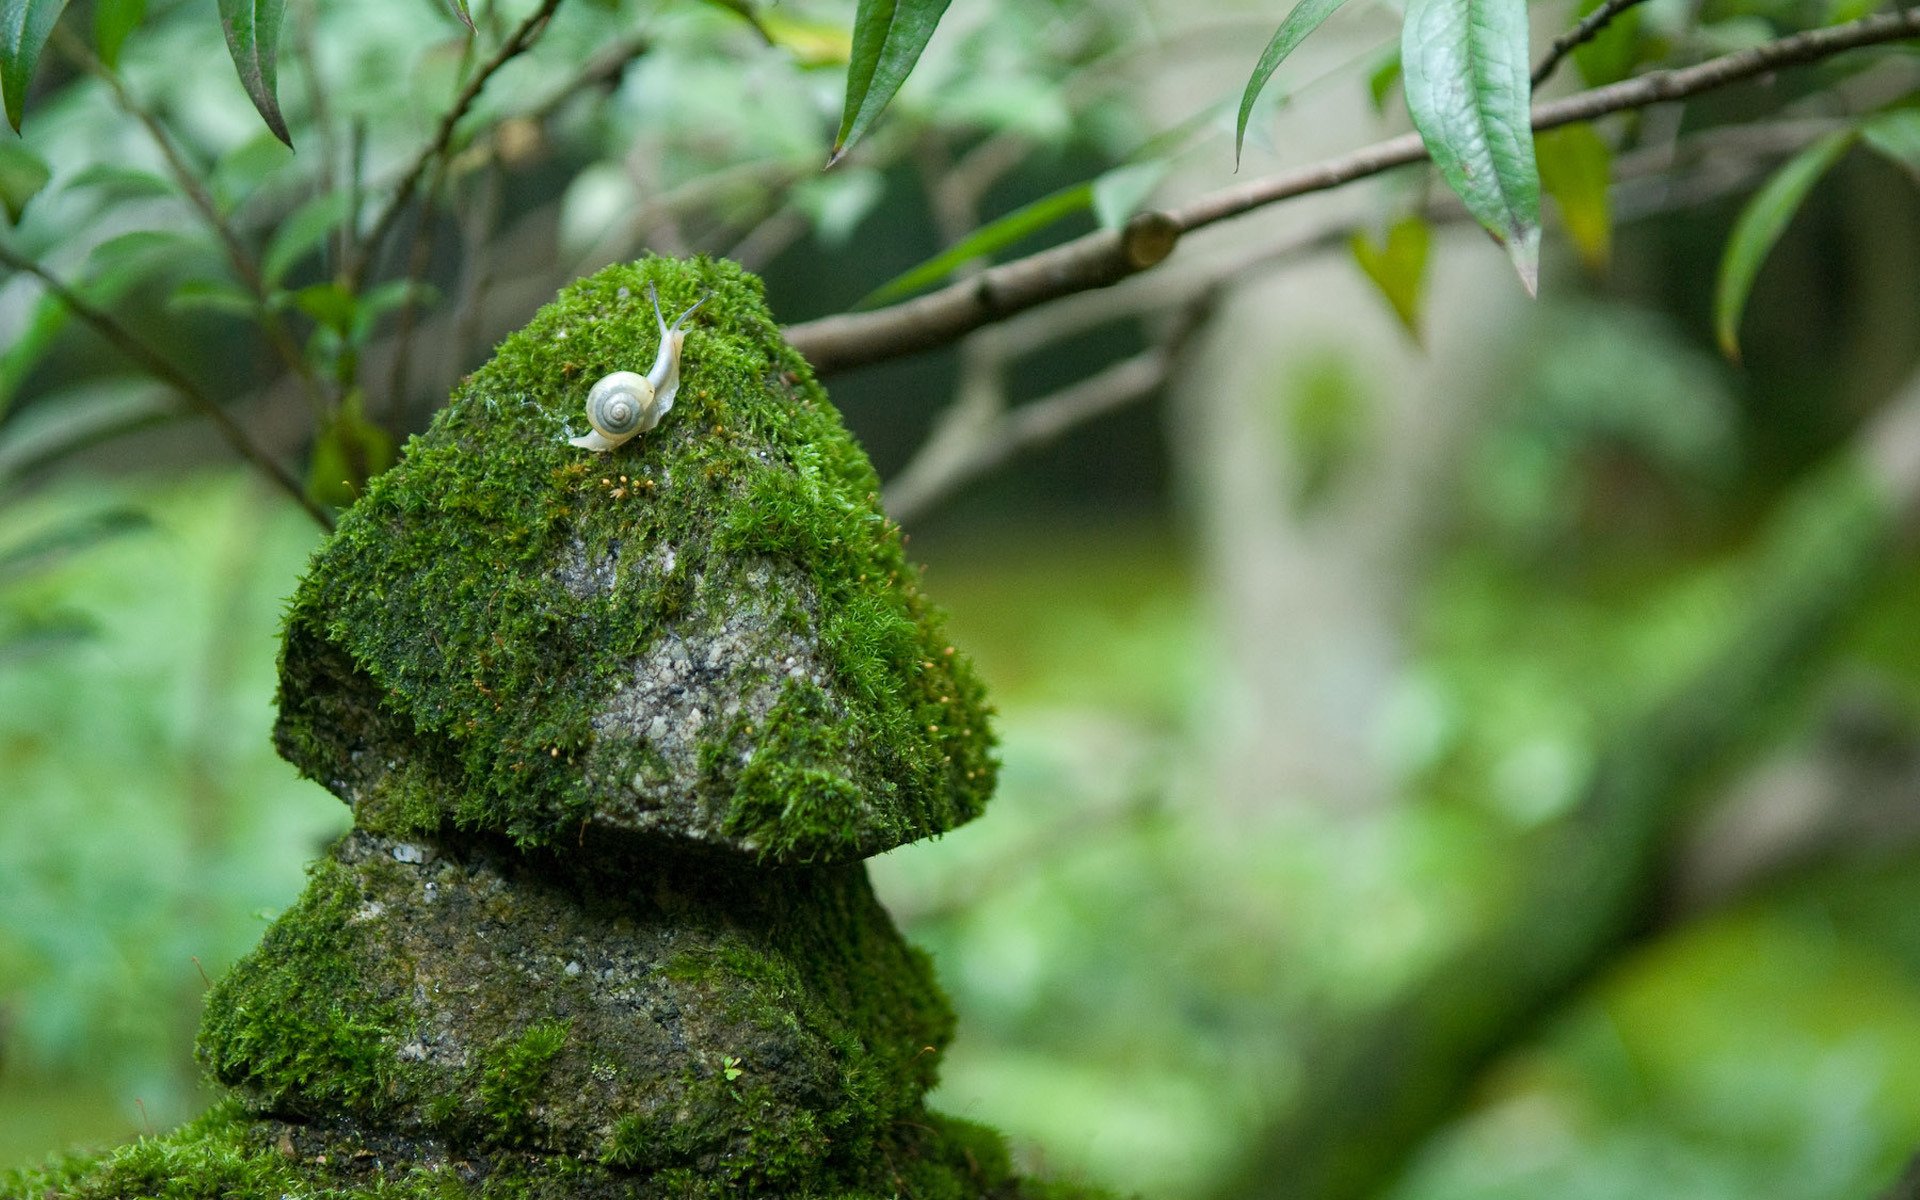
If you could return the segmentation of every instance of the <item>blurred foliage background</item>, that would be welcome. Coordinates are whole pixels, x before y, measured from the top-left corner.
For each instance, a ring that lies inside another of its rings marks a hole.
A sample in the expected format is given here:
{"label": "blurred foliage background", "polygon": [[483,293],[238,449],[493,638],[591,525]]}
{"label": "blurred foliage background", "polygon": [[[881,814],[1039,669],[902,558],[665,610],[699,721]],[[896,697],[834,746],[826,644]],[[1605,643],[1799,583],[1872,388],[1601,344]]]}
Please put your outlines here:
{"label": "blurred foliage background", "polygon": [[[1028,1165],[1167,1200],[1262,1193],[1262,1152],[1303,1106],[1339,1113],[1459,1075],[1440,1128],[1413,1134],[1393,1197],[1863,1197],[1888,1184],[1920,1140],[1920,575],[1905,557],[1832,599],[1834,639],[1776,687],[1716,696],[1748,737],[1697,785],[1675,790],[1625,925],[1462,1064],[1384,1054],[1361,1071],[1324,1071],[1325,1047],[1370,1024],[1485,933],[1532,917],[1522,867],[1644,735],[1640,719],[1772,600],[1747,556],[1894,395],[1920,355],[1920,196],[1894,156],[1849,151],[1811,191],[1757,280],[1733,363],[1714,347],[1713,278],[1735,218],[1780,162],[1850,121],[1916,94],[1912,46],[1798,72],[1606,127],[1613,192],[1566,190],[1534,305],[1420,166],[1190,238],[1166,271],[935,352],[834,377],[830,390],[911,516],[912,547],[999,703],[1005,773],[987,820],[875,861],[877,885],[911,938],[932,951],[962,1019],[935,1104],[1004,1127]],[[571,277],[640,252],[730,254],[762,273],[783,321],[838,312],[983,227],[976,256],[1008,257],[1232,181],[1234,112],[1252,57],[1282,14],[1255,2],[979,0],[955,6],[886,119],[845,163],[822,173],[843,85],[851,0],[579,0],[492,81],[381,244],[360,242],[462,84],[532,5],[475,2],[473,37],[435,1],[291,4],[278,88],[297,153],[268,134],[232,73],[209,5],[153,0],[104,75],[82,43],[104,3],[74,5],[41,67],[22,142],[51,172],[4,239],[170,357],[324,508],[344,503],[508,331]],[[174,1125],[208,1102],[190,1054],[202,990],[259,935],[348,814],[269,746],[277,615],[320,529],[24,272],[0,286],[0,1169]],[[1243,175],[1397,132],[1391,0],[1353,0],[1262,94]],[[980,475],[942,481],[922,453],[1153,343],[1168,313],[1220,282],[1164,386]],[[1871,11],[1853,0],[1651,0],[1577,57],[1594,84]],[[1462,1028],[1567,953],[1547,926],[1450,992]],[[1578,15],[1541,0],[1537,46]]]}

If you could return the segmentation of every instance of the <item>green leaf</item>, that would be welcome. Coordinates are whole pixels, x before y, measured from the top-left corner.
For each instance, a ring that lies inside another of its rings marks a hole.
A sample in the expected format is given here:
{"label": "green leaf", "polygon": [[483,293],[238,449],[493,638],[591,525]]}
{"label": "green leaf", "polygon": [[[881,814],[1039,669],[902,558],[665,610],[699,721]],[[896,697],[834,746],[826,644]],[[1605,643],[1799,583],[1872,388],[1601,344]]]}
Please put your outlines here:
{"label": "green leaf", "polygon": [[1920,177],[1920,109],[1899,109],[1878,114],[1865,121],[1860,128],[1861,139],[1873,150]]}
{"label": "green leaf", "polygon": [[1612,149],[1587,122],[1541,133],[1535,142],[1542,187],[1557,203],[1566,232],[1588,267],[1596,273],[1605,272],[1610,262],[1612,223],[1609,192],[1612,162]]}
{"label": "green leaf", "polygon": [[910,74],[948,6],[949,0],[859,0],[854,25],[843,114],[828,165],[839,160],[876,120]]}
{"label": "green leaf", "polygon": [[437,289],[428,284],[407,279],[387,281],[369,290],[360,297],[347,336],[350,345],[365,345],[382,316],[409,303],[421,308],[429,307],[438,302],[440,295]]}
{"label": "green leaf", "polygon": [[1431,226],[1419,215],[1408,215],[1387,229],[1384,244],[1377,244],[1363,232],[1356,232],[1350,240],[1350,248],[1357,265],[1378,288],[1410,335],[1418,342],[1422,340],[1421,308],[1431,243]]}
{"label": "green leaf", "polygon": [[277,139],[291,148],[292,143],[277,97],[277,52],[285,0],[218,0],[221,22],[229,50],[242,84],[257,110]]}
{"label": "green leaf", "polygon": [[108,539],[152,528],[152,520],[143,512],[133,508],[117,507],[84,514],[0,549],[0,586],[15,581],[32,571],[45,569],[52,561],[68,554],[86,549]]}
{"label": "green leaf", "polygon": [[1400,52],[1397,46],[1392,48],[1368,74],[1368,87],[1369,97],[1376,114],[1384,115],[1388,99],[1394,87],[1401,82],[1402,70]]}
{"label": "green leaf", "polygon": [[1812,143],[1781,167],[1756,193],[1739,216],[1722,257],[1715,292],[1715,329],[1720,348],[1731,359],[1739,359],[1738,329],[1750,292],[1764,261],[1815,184],[1852,145],[1859,135],[1855,130],[1841,130]]}
{"label": "green leaf", "polygon": [[1410,0],[1401,41],[1405,93],[1411,117],[1442,175],[1471,213],[1506,248],[1529,295],[1537,290],[1540,188],[1531,128],[1527,14],[1525,0]]}
{"label": "green leaf", "polygon": [[150,171],[114,163],[98,162],[85,167],[65,182],[63,192],[69,194],[84,190],[96,190],[108,201],[157,198],[176,195],[174,186],[166,179]]}
{"label": "green leaf", "polygon": [[127,37],[145,18],[147,0],[94,0],[94,40],[97,55],[101,62],[111,69],[117,68],[122,47]]}
{"label": "green leaf", "polygon": [[133,230],[112,237],[94,246],[88,255],[88,275],[122,274],[129,286],[142,281],[161,271],[200,256],[211,255],[212,244],[201,233],[176,230]]}
{"label": "green leaf", "polygon": [[41,394],[0,432],[0,487],[8,486],[22,476],[75,453],[179,416],[180,404],[170,391],[142,377],[129,379],[93,380],[53,394]]}
{"label": "green leaf", "polygon": [[1265,48],[1244,89],[1238,112],[1235,141],[1235,161],[1237,170],[1242,152],[1246,130],[1257,98],[1283,60],[1334,11],[1339,8],[1343,0],[1298,0],[1278,28]]}
{"label": "green leaf", "polygon": [[448,0],[448,4],[455,16],[465,25],[468,30],[477,32],[470,10],[469,0]]}
{"label": "green leaf", "polygon": [[862,308],[887,303],[940,281],[966,262],[988,255],[1065,218],[1090,208],[1095,188],[1092,182],[1083,182],[1051,193],[981,227],[950,248],[880,286],[861,300],[855,307]]}
{"label": "green leaf", "polygon": [[176,286],[167,301],[169,308],[175,311],[211,311],[250,320],[259,312],[259,304],[254,295],[229,279],[188,279]]}
{"label": "green leaf", "polygon": [[322,429],[314,447],[306,487],[309,497],[321,504],[343,507],[358,499],[367,481],[391,465],[394,458],[394,442],[388,433],[365,416],[363,394],[357,388],[344,398],[337,413]]}
{"label": "green leaf", "polygon": [[295,156],[289,147],[269,132],[263,130],[223,154],[215,164],[207,184],[221,212],[233,212],[274,175],[293,163]]}
{"label": "green leaf", "polygon": [[[1595,36],[1573,49],[1573,64],[1588,86],[1602,86],[1626,79],[1654,52],[1664,51],[1665,47],[1652,44],[1641,32],[1643,8],[1631,7],[1617,13]],[[1599,9],[1606,0],[1581,0],[1574,15],[1583,19]]]}
{"label": "green leaf", "polygon": [[313,197],[301,205],[282,221],[270,240],[262,258],[262,277],[269,288],[280,286],[288,271],[324,242],[328,235],[346,220],[350,199],[345,192],[329,192]]}
{"label": "green leaf", "polygon": [[38,60],[59,16],[66,6],[67,0],[0,0],[0,96],[3,100],[8,121],[16,132],[20,129],[25,101]]}
{"label": "green leaf", "polygon": [[36,153],[18,141],[0,142],[0,207],[4,207],[10,224],[19,221],[28,202],[44,188],[50,177],[50,169]]}
{"label": "green leaf", "polygon": [[302,288],[292,293],[292,302],[301,311],[312,317],[315,321],[344,337],[353,324],[357,303],[355,296],[339,283],[329,281]]}

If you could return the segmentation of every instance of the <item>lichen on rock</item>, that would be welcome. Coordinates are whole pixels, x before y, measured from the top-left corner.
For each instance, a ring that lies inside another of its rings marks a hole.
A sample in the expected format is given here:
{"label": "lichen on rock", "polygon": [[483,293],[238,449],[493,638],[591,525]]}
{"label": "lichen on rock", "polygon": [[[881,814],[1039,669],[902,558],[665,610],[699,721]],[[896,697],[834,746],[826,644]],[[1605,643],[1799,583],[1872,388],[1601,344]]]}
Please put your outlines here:
{"label": "lichen on rock", "polygon": [[[405,1200],[698,1200],[774,1196],[851,1200],[1035,1200],[1093,1193],[1018,1179],[996,1134],[925,1109],[953,1020],[925,957],[907,944],[873,896],[861,858],[972,819],[989,796],[995,771],[982,689],[920,592],[865,458],[764,309],[758,282],[729,264],[654,259],[582,280],[515,334],[352,509],[316,556],[287,613],[276,740],[285,756],[352,806],[355,828],[313,868],[307,891],[209,995],[198,1054],[230,1100],[179,1132],[0,1184],[0,1197]],[[603,456],[569,446],[591,380],[652,357],[651,283],[674,309],[711,294],[687,342],[679,403],[660,427]]]}

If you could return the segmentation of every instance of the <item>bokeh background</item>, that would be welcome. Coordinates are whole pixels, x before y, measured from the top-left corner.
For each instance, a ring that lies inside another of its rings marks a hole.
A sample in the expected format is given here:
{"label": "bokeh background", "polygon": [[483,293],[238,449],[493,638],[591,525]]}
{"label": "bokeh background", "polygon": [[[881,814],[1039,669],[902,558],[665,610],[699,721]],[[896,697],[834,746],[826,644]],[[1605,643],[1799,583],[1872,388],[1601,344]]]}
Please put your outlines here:
{"label": "bokeh background", "polygon": [[[1901,389],[1920,355],[1920,187],[1883,157],[1851,152],[1814,189],[1759,277],[1734,363],[1713,345],[1714,269],[1739,210],[1779,161],[1835,122],[1920,87],[1920,57],[1898,52],[1862,66],[1811,69],[1605,128],[1621,163],[1606,246],[1550,230],[1537,302],[1420,167],[1236,221],[1189,240],[1160,271],[932,353],[835,376],[829,390],[905,506],[912,550],[999,706],[1003,786],[984,820],[872,864],[883,899],[936,964],[961,1016],[936,1106],[1003,1127],[1026,1165],[1166,1200],[1260,1194],[1277,1146],[1342,1138],[1299,1114],[1370,1112],[1369,1096],[1448,1086],[1445,1121],[1354,1150],[1408,1163],[1385,1191],[1400,1200],[1513,1197],[1860,1198],[1888,1185],[1920,1143],[1920,575],[1895,545],[1876,571],[1820,585],[1832,629],[1765,688],[1706,693],[1712,718],[1740,731],[1710,769],[1662,791],[1648,838],[1560,837],[1616,763],[1671,752],[1648,716],[1798,583],[1752,557]],[[343,806],[276,758],[269,743],[279,609],[320,535],[315,525],[20,274],[0,288],[0,1169],[173,1126],[210,1102],[190,1054],[203,990],[301,889],[303,865],[348,823]],[[450,385],[568,278],[641,252],[732,254],[762,272],[781,320],[828,315],[1022,205],[1092,183],[1099,199],[989,248],[1003,258],[1233,181],[1233,106],[1279,6],[1238,0],[970,0],[956,5],[884,124],[846,164],[819,169],[838,114],[851,2],[780,0],[750,26],[731,5],[679,0],[577,0],[491,85],[388,265],[424,285],[337,337],[296,305],[286,318],[322,378],[358,380],[356,405],[397,439],[422,428]],[[322,178],[392,179],[474,63],[463,29],[433,0],[291,4],[280,86],[299,153],[272,141],[231,74],[211,4],[152,2],[117,64],[128,91],[163,122],[235,231],[278,261],[289,289],[326,282],[339,252],[308,203]],[[70,56],[49,52],[24,130],[54,175],[7,236],[169,352],[288,463],[314,456],[314,421],[221,271],[222,253],[137,120]],[[1257,112],[1241,179],[1406,129],[1388,71],[1399,22],[1391,0],[1355,0],[1286,66]],[[967,421],[1049,395],[1162,337],[1167,312],[1212,289],[1165,385],[965,481],[930,480],[926,446],[965,444]],[[1654,0],[1554,86],[1562,90],[1869,10],[1848,0]],[[1525,867],[1571,844],[1634,880],[1617,929],[1580,934],[1580,889],[1544,914]],[[1433,218],[1423,295],[1405,322],[1347,249],[1416,211]],[[1425,1021],[1477,1047],[1484,1012],[1529,996],[1480,1050],[1402,1055],[1391,1035]],[[475,2],[483,45],[531,6]],[[1576,14],[1543,0],[1533,15],[1540,45]]]}

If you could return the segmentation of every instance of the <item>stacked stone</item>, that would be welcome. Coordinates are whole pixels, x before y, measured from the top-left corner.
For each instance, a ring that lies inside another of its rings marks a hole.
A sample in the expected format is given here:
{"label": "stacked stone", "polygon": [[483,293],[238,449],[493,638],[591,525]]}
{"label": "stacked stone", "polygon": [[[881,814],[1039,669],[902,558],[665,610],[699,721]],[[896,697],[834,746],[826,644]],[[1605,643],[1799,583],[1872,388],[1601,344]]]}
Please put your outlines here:
{"label": "stacked stone", "polygon": [[[902,939],[872,895],[861,859],[972,819],[990,795],[995,770],[981,686],[947,641],[878,503],[873,470],[766,311],[758,281],[729,264],[652,259],[580,281],[511,338],[352,510],[315,559],[288,613],[276,741],[285,757],[352,807],[355,827],[314,870],[308,891],[210,995],[199,1053],[236,1098],[188,1129],[36,1183],[60,1195],[134,1195],[168,1177],[171,1195],[983,1197],[1034,1193],[1009,1173],[997,1136],[924,1108],[953,1021],[924,958]],[[707,295],[685,343],[678,403],[658,428],[605,455],[574,448],[589,384],[612,371],[645,369],[659,343],[648,283],[671,313]]]}

